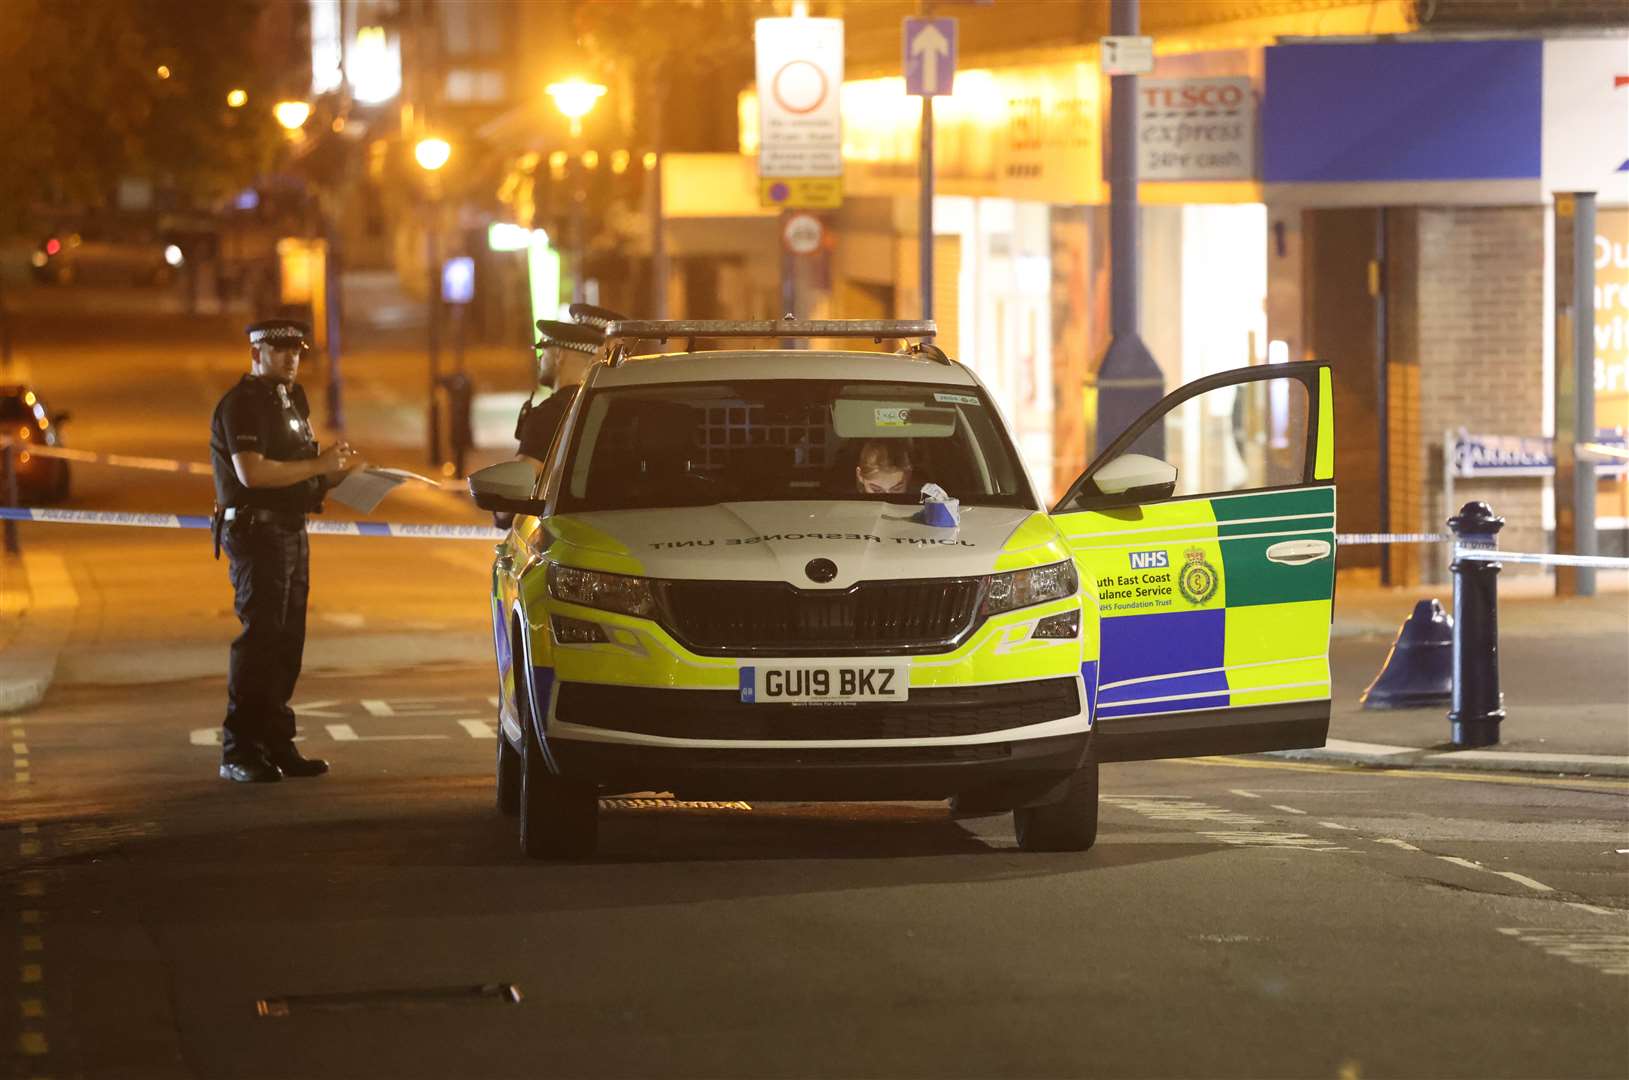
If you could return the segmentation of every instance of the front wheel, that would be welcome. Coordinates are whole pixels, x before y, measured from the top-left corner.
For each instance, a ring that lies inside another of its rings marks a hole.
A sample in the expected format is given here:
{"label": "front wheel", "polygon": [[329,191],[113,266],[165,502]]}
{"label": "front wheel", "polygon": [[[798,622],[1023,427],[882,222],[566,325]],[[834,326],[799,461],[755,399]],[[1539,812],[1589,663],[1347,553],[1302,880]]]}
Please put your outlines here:
{"label": "front wheel", "polygon": [[497,738],[496,767],[496,803],[500,812],[507,816],[517,816],[521,807],[522,772],[522,754],[511,745],[503,731],[500,719]]}
{"label": "front wheel", "polygon": [[1064,799],[1057,803],[1041,806],[1018,808],[1013,811],[1018,846],[1025,851],[1084,851],[1092,847],[1097,835],[1099,782],[1097,760],[1089,758],[1075,773],[1071,779]]}
{"label": "front wheel", "polygon": [[520,802],[520,845],[525,856],[538,859],[584,859],[593,855],[597,843],[598,799],[594,789],[557,776],[550,771],[534,732],[528,728],[525,735]]}

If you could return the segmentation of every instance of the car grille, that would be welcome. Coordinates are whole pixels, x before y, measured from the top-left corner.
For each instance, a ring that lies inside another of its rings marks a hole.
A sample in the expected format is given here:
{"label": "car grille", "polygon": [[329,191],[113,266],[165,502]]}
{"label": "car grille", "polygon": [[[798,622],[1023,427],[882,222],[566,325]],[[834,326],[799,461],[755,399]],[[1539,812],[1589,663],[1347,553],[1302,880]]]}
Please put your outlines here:
{"label": "car grille", "polygon": [[904,654],[949,651],[974,621],[980,597],[980,578],[861,582],[845,590],[804,590],[774,582],[670,581],[661,585],[668,629],[691,650],[706,655],[833,655]]}
{"label": "car grille", "polygon": [[962,687],[912,690],[908,701],[820,705],[742,703],[737,691],[681,690],[567,682],[560,684],[555,717],[564,722],[609,730],[675,738],[751,740],[846,740],[943,738],[996,732],[1071,716],[1081,711],[1075,678],[1066,678]]}

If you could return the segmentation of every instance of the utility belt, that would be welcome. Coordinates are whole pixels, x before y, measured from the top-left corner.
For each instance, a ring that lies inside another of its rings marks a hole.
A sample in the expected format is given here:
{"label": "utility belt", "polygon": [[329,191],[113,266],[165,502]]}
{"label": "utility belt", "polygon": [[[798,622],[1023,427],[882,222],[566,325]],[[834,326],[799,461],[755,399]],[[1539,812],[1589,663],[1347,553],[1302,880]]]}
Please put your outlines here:
{"label": "utility belt", "polygon": [[306,517],[304,513],[252,507],[216,507],[212,511],[211,528],[214,557],[219,558],[222,531],[226,523],[236,521],[271,524],[290,529],[303,530],[306,525]]}

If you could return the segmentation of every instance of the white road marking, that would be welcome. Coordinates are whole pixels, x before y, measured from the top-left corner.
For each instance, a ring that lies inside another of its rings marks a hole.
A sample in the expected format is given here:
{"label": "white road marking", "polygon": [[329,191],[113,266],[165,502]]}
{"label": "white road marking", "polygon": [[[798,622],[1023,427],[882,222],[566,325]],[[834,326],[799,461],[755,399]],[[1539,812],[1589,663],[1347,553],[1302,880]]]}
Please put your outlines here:
{"label": "white road marking", "polygon": [[381,718],[398,717],[452,718],[450,714],[453,710],[432,707],[443,703],[467,701],[464,697],[416,697],[400,699],[361,699],[361,705],[372,716]]}
{"label": "white road marking", "polygon": [[1246,798],[1253,799],[1261,799],[1260,795],[1241,789],[1230,789],[1230,793]]}
{"label": "white road marking", "polygon": [[291,707],[299,717],[323,718],[338,718],[344,714],[324,711],[334,706],[341,704],[340,698],[320,701],[293,704]]}
{"label": "white road marking", "polygon": [[1342,831],[1355,831],[1352,827],[1346,826],[1338,823],[1327,821],[1319,821],[1318,824],[1322,827]]}
{"label": "white road marking", "polygon": [[221,736],[220,729],[215,727],[192,729],[189,733],[189,742],[196,746],[216,746],[221,745]]}
{"label": "white road marking", "polygon": [[359,613],[341,612],[328,612],[321,616],[324,621],[349,629],[362,629],[365,624],[365,616]]}
{"label": "white road marking", "polygon": [[1325,840],[1304,834],[1284,832],[1207,832],[1198,833],[1201,837],[1237,846],[1265,847],[1320,851],[1346,851],[1351,850]]}
{"label": "white road marking", "polygon": [[1518,883],[1532,890],[1542,892],[1554,892],[1553,888],[1524,875],[1515,872],[1494,870],[1490,872]]}
{"label": "white road marking", "polygon": [[1153,820],[1200,823],[1215,826],[1233,826],[1228,830],[1198,831],[1200,837],[1235,846],[1267,847],[1304,850],[1348,850],[1329,841],[1299,833],[1254,831],[1266,823],[1261,819],[1199,802],[1185,797],[1111,796],[1101,799],[1107,804],[1131,810]]}
{"label": "white road marking", "polygon": [[488,703],[494,708],[501,708],[501,699],[497,696],[491,696],[487,698]]}
{"label": "white road marking", "polygon": [[1571,901],[1565,903],[1569,906],[1594,914],[1610,916],[1620,914],[1611,909],[1604,908],[1580,902]]}
{"label": "white road marking", "polygon": [[1554,892],[1553,888],[1524,875],[1513,872],[1493,870],[1474,861],[1452,856],[1446,856],[1438,855],[1440,860],[1469,869],[1487,873],[1507,878],[1535,891],[1548,892]]}
{"label": "white road marking", "polygon": [[1272,808],[1295,815],[1306,815],[1307,812],[1290,806],[1278,804],[1272,804]]}
{"label": "white road marking", "polygon": [[493,739],[497,737],[496,732],[490,723],[477,719],[463,719],[458,721],[459,725],[465,729],[473,738],[482,739]]}
{"label": "white road marking", "polygon": [[1629,976],[1629,934],[1616,932],[1551,929],[1499,928],[1499,932],[1539,948],[1548,954],[1607,974]]}
{"label": "white road marking", "polygon": [[1390,838],[1375,838],[1374,842],[1393,846],[1408,851],[1419,852],[1421,849],[1414,845],[1400,839]]}
{"label": "white road marking", "polygon": [[326,729],[334,740],[342,742],[373,741],[408,741],[439,740],[449,738],[443,734],[405,734],[360,736],[350,724],[327,724]]}

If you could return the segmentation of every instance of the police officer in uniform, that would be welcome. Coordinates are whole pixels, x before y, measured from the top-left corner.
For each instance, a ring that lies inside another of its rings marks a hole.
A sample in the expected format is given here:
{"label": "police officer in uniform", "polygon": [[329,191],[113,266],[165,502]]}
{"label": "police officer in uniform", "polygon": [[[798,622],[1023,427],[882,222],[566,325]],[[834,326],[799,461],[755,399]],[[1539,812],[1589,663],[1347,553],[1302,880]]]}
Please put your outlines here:
{"label": "police officer in uniform", "polygon": [[272,782],[287,776],[317,776],[329,771],[325,760],[302,757],[294,746],[295,716],[289,704],[302,664],[309,575],[306,515],[320,510],[324,492],[364,462],[342,441],[319,452],[309,422],[310,409],[304,391],[295,381],[301,358],[309,347],[310,327],[296,320],[272,319],[247,327],[253,368],[218,402],[212,419],[211,448],[217,507],[213,523],[216,549],[226,548],[242,632],[231,645],[227,709],[223,725],[221,778],[239,782]]}
{"label": "police officer in uniform", "polygon": [[[539,388],[552,391],[543,400],[534,404],[530,399],[522,408],[515,431],[519,455],[529,460],[541,471],[549,448],[585,377],[591,362],[603,342],[603,326],[580,322],[569,323],[539,319]],[[572,305],[572,315],[579,320],[578,308],[600,311],[605,309],[590,309],[588,305]]]}

